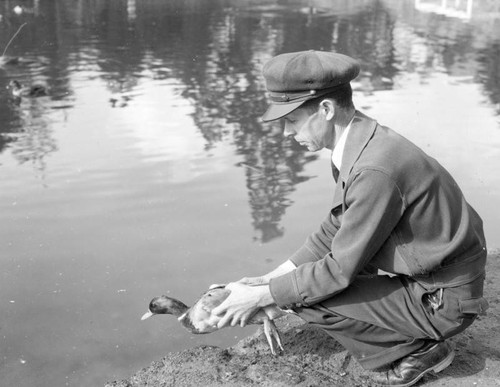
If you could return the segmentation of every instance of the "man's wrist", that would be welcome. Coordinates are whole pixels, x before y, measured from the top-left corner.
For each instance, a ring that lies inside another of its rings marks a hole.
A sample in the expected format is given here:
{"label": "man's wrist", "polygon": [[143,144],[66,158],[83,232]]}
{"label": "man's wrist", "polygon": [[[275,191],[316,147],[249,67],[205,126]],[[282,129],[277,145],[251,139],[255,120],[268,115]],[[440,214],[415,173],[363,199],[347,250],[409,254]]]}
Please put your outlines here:
{"label": "man's wrist", "polygon": [[276,269],[271,272],[264,275],[262,277],[265,281],[265,283],[269,283],[271,279],[275,278],[287,273],[296,269],[296,265],[290,260],[287,260],[276,268]]}
{"label": "man's wrist", "polygon": [[258,306],[260,307],[264,307],[274,303],[274,300],[271,294],[269,287],[269,285],[262,285],[264,286],[260,286],[257,288],[259,293],[259,299]]}

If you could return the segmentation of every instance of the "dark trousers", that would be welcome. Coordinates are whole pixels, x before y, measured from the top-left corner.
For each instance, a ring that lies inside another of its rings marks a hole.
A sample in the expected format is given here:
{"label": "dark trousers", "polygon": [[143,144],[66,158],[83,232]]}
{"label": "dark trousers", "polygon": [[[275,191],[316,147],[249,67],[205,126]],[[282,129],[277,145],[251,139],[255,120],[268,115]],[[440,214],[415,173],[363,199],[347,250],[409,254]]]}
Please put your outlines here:
{"label": "dark trousers", "polygon": [[[484,273],[468,283],[443,289],[442,293],[438,284],[423,284],[405,276],[369,275],[360,275],[347,289],[331,298],[309,307],[294,308],[295,312],[306,321],[323,329],[345,347],[359,362],[366,370],[385,366],[421,348],[429,339],[441,341],[462,331],[471,324],[479,312],[486,309],[488,303],[482,298],[484,277]],[[440,301],[437,308],[430,303],[430,299]]]}

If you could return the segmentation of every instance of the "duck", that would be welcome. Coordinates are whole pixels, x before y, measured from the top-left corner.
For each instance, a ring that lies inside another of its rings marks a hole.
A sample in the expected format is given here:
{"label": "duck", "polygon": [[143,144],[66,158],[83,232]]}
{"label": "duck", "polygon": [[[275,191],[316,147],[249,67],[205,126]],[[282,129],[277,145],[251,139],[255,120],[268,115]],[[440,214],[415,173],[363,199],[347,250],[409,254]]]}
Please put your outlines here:
{"label": "duck", "polygon": [[[155,315],[164,314],[170,314],[176,316],[183,327],[193,334],[204,334],[213,332],[218,330],[217,325],[213,323],[213,319],[212,310],[223,302],[230,294],[230,290],[225,288],[225,285],[217,285],[212,287],[202,295],[196,303],[190,307],[176,299],[165,295],[154,297],[151,301],[147,312],[142,316],[141,320],[145,320]],[[257,311],[252,317],[248,323],[251,324],[262,324],[265,336],[270,348],[271,354],[276,355],[275,341],[279,350],[284,351],[281,340],[280,334],[273,320],[285,315],[283,311],[275,305],[271,305]]]}
{"label": "duck", "polygon": [[122,108],[127,106],[129,101],[131,101],[132,98],[130,96],[122,94],[122,95],[117,94],[110,97],[109,100],[110,103],[112,108],[118,107]]}
{"label": "duck", "polygon": [[12,96],[16,98],[27,97],[40,97],[48,95],[47,88],[42,85],[33,85],[29,87],[22,85],[19,81],[15,80],[11,80],[8,85],[7,88],[10,92]]}

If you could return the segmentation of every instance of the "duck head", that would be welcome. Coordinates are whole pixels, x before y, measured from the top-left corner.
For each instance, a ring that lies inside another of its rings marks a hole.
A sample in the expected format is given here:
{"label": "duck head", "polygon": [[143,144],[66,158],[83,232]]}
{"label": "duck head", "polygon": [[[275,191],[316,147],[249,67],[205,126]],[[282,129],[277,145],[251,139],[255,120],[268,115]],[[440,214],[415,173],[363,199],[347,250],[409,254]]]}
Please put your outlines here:
{"label": "duck head", "polygon": [[171,314],[178,317],[182,315],[190,308],[180,301],[170,297],[163,295],[162,296],[156,297],[152,299],[149,305],[149,310],[142,316],[141,320],[144,320],[154,315],[159,314]]}
{"label": "duck head", "polygon": [[10,80],[7,87],[9,88],[16,89],[21,89],[22,87],[21,83],[17,80]]}
{"label": "duck head", "polygon": [[6,87],[14,97],[18,97],[21,95],[22,87],[22,86],[19,81],[15,80],[11,80]]}

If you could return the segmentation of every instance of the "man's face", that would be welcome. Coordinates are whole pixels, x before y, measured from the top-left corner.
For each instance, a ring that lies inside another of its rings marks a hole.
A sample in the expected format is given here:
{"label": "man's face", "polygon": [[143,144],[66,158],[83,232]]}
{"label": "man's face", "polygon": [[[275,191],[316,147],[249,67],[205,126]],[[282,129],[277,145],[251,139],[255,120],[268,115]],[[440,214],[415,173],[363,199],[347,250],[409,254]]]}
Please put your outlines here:
{"label": "man's face", "polygon": [[301,108],[298,108],[284,117],[284,135],[288,137],[292,135],[299,144],[307,147],[309,151],[318,151],[326,147],[330,149],[333,145],[333,134],[334,132],[331,126],[331,121],[327,120],[324,114],[319,110],[313,113],[309,110]]}

